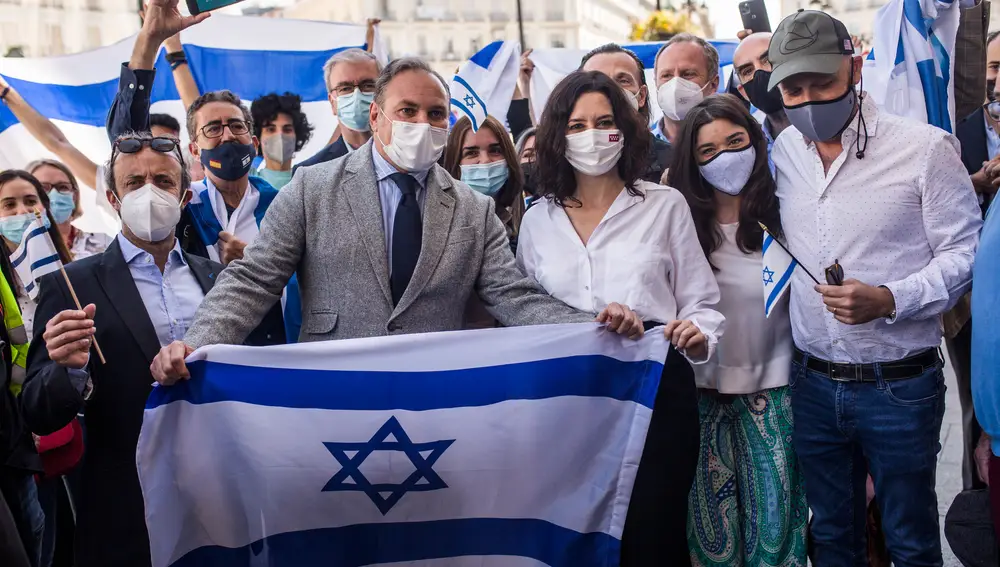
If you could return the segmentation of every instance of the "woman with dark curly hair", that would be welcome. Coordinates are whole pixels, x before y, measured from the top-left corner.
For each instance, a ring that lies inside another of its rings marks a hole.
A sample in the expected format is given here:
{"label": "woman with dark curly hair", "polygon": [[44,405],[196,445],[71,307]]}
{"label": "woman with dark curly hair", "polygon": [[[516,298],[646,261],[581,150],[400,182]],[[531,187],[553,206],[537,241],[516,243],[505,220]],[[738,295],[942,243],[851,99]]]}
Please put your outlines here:
{"label": "woman with dark curly hair", "polygon": [[[759,124],[732,95],[714,95],[691,109],[675,140],[669,183],[682,191],[690,206],[702,251],[713,266],[721,297],[718,308],[727,319],[727,333],[709,363],[695,368],[701,428],[698,468],[690,498],[689,543],[693,564],[709,566],[806,566],[806,526],[808,512],[803,481],[791,441],[792,433],[791,397],[788,388],[793,349],[787,294],[766,315],[761,286],[763,223],[778,237],[782,235],[775,185],[768,166],[767,141]],[[733,486],[732,490],[719,490],[718,486]]]}
{"label": "woman with dark curly hair", "polygon": [[287,92],[282,95],[272,93],[256,99],[250,104],[254,127],[254,135],[260,140],[259,153],[263,158],[263,167],[257,171],[256,175],[261,177],[277,189],[284,187],[292,179],[292,157],[303,148],[310,138],[313,129],[301,107],[301,99],[299,95]]}
{"label": "woman with dark curly hair", "polygon": [[543,198],[527,211],[522,222],[517,258],[519,265],[554,297],[582,311],[599,310],[611,301],[629,305],[650,327],[664,325],[664,334],[672,344],[657,393],[623,531],[621,559],[622,566],[688,566],[690,559],[686,542],[687,504],[697,462],[698,436],[697,392],[690,363],[703,363],[712,356],[724,319],[713,307],[720,297],[710,266],[701,251],[688,205],[677,190],[640,179],[646,170],[651,135],[645,121],[616,82],[600,72],[574,72],[557,85],[549,99],[535,138],[537,188]]}

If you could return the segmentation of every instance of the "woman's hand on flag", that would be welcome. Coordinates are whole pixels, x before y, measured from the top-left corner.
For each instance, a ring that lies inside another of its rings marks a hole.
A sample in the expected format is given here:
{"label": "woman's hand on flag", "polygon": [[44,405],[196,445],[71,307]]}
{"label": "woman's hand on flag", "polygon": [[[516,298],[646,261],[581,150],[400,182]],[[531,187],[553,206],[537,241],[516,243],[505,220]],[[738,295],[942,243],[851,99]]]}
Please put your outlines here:
{"label": "woman's hand on flag", "polygon": [[617,303],[610,303],[607,307],[600,312],[596,318],[595,321],[604,325],[609,332],[615,332],[621,335],[628,336],[630,339],[637,340],[643,336],[644,332],[643,322],[639,316],[628,307]]}
{"label": "woman's hand on flag", "polygon": [[671,342],[677,350],[682,352],[690,359],[697,360],[701,360],[706,358],[708,354],[708,344],[706,335],[691,320],[673,320],[664,327],[664,337]]}

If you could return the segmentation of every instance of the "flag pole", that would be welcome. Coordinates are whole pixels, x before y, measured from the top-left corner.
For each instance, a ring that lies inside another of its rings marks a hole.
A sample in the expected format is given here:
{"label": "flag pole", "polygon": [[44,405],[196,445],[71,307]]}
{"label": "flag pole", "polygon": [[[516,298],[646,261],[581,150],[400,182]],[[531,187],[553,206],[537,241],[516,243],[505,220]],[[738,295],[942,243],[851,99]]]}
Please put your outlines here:
{"label": "flag pole", "polygon": [[[83,309],[73,286],[64,267],[64,266],[61,260],[59,263],[59,269],[68,288],[77,309],[82,311]],[[101,364],[106,364],[106,360],[96,338],[96,334],[91,339]],[[36,208],[34,211],[37,219],[41,220],[41,212]]]}
{"label": "flag pole", "polygon": [[775,243],[776,243],[795,261],[797,266],[802,268],[803,271],[818,285],[822,285],[809,271],[773,234],[762,222],[758,222],[759,225],[765,232],[771,236]]}

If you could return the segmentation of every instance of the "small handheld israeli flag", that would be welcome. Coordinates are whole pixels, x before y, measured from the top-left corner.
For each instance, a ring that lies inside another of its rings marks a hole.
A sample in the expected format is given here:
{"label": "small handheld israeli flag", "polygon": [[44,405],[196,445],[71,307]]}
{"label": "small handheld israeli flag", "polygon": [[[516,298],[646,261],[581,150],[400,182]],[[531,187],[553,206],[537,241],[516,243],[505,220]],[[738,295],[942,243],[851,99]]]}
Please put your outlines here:
{"label": "small handheld israeli flag", "polygon": [[765,313],[768,318],[774,307],[790,285],[792,273],[798,264],[797,260],[765,229],[763,233],[762,260],[762,271],[763,291],[765,303]]}
{"label": "small handheld israeli flag", "polygon": [[460,68],[451,83],[451,104],[460,114],[468,117],[472,124],[473,130],[478,130],[488,114],[504,123],[517,80],[520,64],[520,43],[510,41],[494,41],[478,52]]}
{"label": "small handheld israeli flag", "polygon": [[20,244],[10,257],[12,265],[26,292],[33,301],[40,291],[37,282],[42,276],[59,270],[62,266],[59,255],[44,224],[43,217],[36,217],[25,229]]}

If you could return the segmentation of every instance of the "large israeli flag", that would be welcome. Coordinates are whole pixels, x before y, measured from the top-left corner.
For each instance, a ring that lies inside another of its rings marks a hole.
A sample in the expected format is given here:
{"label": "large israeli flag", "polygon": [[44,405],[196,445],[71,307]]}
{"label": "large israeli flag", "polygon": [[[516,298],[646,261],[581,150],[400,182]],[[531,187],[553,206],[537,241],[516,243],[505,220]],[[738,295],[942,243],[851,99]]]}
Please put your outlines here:
{"label": "large israeli flag", "polygon": [[[530,57],[535,66],[530,85],[531,93],[531,103],[536,123],[540,122],[543,109],[553,89],[565,76],[579,68],[581,60],[588,50],[559,48],[533,50]],[[636,53],[642,61],[646,71],[646,83],[648,88],[653,120],[658,120],[663,115],[656,100],[656,86],[654,66],[656,54],[665,42],[653,42],[649,43],[625,44],[624,47]],[[733,54],[739,42],[735,40],[711,40],[710,43],[715,47],[719,54],[720,77],[719,92],[725,92],[732,69]]]}
{"label": "large israeli flag", "polygon": [[763,234],[762,257],[762,277],[765,306],[765,316],[769,317],[774,307],[779,304],[781,298],[791,285],[791,277],[798,264],[797,260],[765,230]]}
{"label": "large israeli flag", "polygon": [[187,361],[193,378],[170,388],[155,388],[147,403],[137,456],[154,567],[395,565],[612,567],[618,565],[622,529],[668,345],[657,332],[633,343],[587,323],[398,336],[267,347],[213,346],[196,351]]}
{"label": "large israeli flag", "polygon": [[[364,46],[367,26],[295,20],[217,15],[182,32],[181,39],[200,92],[229,88],[247,101],[271,92],[291,92],[299,94],[304,102],[303,108],[315,128],[312,138],[295,159],[306,159],[329,143],[336,124],[328,99],[322,71],[325,62],[332,54],[347,48]],[[104,128],[107,115],[116,92],[122,63],[129,61],[135,36],[106,47],[73,55],[42,58],[0,58],[0,74],[37,110],[56,124],[72,143],[96,163],[101,164],[110,157],[110,145]],[[21,168],[34,159],[51,156],[18,122],[6,106],[0,105],[0,168]],[[161,52],[157,62],[151,112],[171,113],[182,125],[182,141],[187,143],[184,110],[173,81],[170,69]],[[98,214],[93,191],[87,187],[81,196],[85,214],[82,230],[96,230],[86,222]]]}
{"label": "large israeli flag", "polygon": [[874,46],[866,61],[864,74],[866,90],[880,106],[890,113],[908,117],[937,126],[951,133],[956,122],[954,96],[954,52],[962,4],[972,4],[971,0],[890,0],[877,12],[874,29]]}
{"label": "large israeli flag", "polygon": [[20,244],[10,256],[12,266],[30,299],[35,301],[40,289],[36,282],[46,274],[58,271],[62,268],[61,260],[48,231],[40,216],[26,227]]}
{"label": "large israeli flag", "polygon": [[495,41],[478,52],[462,66],[454,77],[450,86],[452,107],[458,112],[458,117],[465,116],[469,118],[474,130],[478,130],[488,114],[495,117],[502,123],[506,124],[506,117],[517,82],[520,64],[520,43],[511,41]]}

